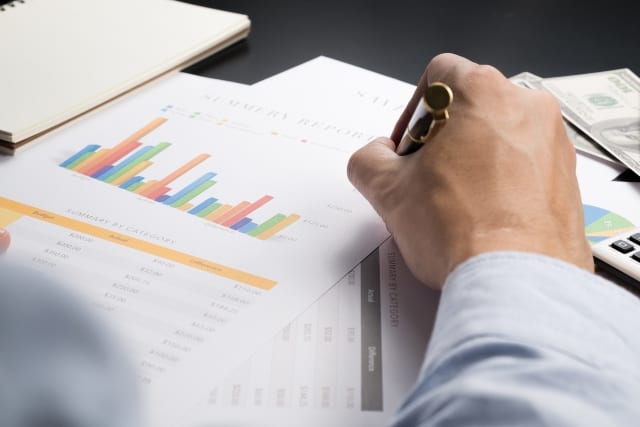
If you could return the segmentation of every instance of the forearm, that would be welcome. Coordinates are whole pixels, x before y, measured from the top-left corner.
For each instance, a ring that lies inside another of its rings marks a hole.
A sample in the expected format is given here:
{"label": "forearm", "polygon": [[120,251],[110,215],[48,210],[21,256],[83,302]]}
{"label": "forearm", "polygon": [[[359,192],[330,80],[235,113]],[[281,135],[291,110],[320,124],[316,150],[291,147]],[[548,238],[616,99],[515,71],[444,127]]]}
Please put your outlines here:
{"label": "forearm", "polygon": [[640,408],[636,402],[640,395],[640,304],[634,296],[610,283],[572,265],[546,257],[526,253],[504,252],[481,255],[462,264],[449,276],[443,290],[438,317],[423,369],[417,385],[396,419],[397,425],[568,425],[630,425],[640,420]]}

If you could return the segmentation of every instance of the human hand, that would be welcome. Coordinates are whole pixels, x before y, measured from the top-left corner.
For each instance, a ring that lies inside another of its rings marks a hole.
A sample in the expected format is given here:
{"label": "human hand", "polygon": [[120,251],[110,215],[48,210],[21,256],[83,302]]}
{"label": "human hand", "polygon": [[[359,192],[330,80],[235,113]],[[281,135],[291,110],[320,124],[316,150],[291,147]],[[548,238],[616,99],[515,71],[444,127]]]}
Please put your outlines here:
{"label": "human hand", "polygon": [[11,237],[9,232],[5,229],[0,227],[0,254],[5,252],[8,248],[10,244],[11,241]]}
{"label": "human hand", "polygon": [[[513,84],[494,68],[476,64],[454,54],[443,54],[432,59],[421,79],[415,94],[398,121],[390,138],[378,138],[355,153],[350,160],[348,170],[350,180],[380,214],[397,243],[405,260],[417,278],[433,288],[441,288],[448,274],[458,265],[472,256],[491,251],[509,250],[535,252],[564,260],[586,269],[593,270],[592,256],[584,233],[583,212],[575,171],[575,152],[566,134],[557,101],[547,92],[524,89]],[[454,93],[454,100],[449,109],[450,118],[420,150],[408,156],[397,156],[395,149],[422,93],[428,84],[438,81],[448,84]]]}

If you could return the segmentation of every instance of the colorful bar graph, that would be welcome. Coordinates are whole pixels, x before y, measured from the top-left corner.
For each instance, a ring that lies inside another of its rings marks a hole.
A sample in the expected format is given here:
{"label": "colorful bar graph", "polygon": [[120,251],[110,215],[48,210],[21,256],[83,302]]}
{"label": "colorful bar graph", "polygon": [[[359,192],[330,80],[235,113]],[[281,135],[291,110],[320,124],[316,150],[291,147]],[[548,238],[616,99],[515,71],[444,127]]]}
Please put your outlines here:
{"label": "colorful bar graph", "polygon": [[234,206],[230,205],[221,205],[214,211],[210,214],[206,216],[206,219],[210,221],[215,222],[215,220],[230,210]]}
{"label": "colorful bar graph", "polygon": [[[250,219],[248,215],[255,217],[257,211],[273,199],[272,195],[265,195],[253,202],[245,200],[235,204],[222,202],[218,198],[205,195],[216,183],[212,178],[217,176],[217,172],[207,172],[192,181],[185,179],[194,173],[195,168],[211,157],[210,153],[200,153],[162,178],[151,179],[140,174],[158,162],[150,160],[173,146],[170,142],[160,142],[154,145],[144,144],[140,140],[149,135],[168,120],[162,117],[154,119],[112,147],[103,147],[97,144],[90,144],[60,163],[61,167],[74,171],[155,201],[238,232],[242,234],[264,240],[272,236],[299,219],[299,214],[286,215],[279,213],[262,222]],[[172,184],[180,178],[190,183],[180,189],[173,189]]]}
{"label": "colorful bar graph", "polygon": [[152,162],[147,161],[136,164],[137,165],[110,183],[115,186],[119,186],[123,183],[138,175],[137,174],[153,164]]}
{"label": "colorful bar graph", "polygon": [[[183,175],[190,170],[211,156],[207,154],[200,154],[190,161],[165,177],[158,182],[156,188],[165,187],[173,181]],[[153,194],[155,189],[150,188],[147,194],[150,198],[154,199]]]}
{"label": "colorful bar graph", "polygon": [[[226,225],[225,222],[228,218],[235,217],[238,213],[239,212],[243,210],[248,206],[251,204],[247,201],[243,201],[229,210],[223,215],[222,215],[215,220],[216,223]],[[228,225],[229,226],[233,224]]]}
{"label": "colorful bar graph", "polygon": [[198,205],[189,211],[189,213],[193,214],[197,214],[215,203],[218,199],[211,197],[202,202]]}
{"label": "colorful bar graph", "polygon": [[274,235],[286,227],[292,224],[298,220],[301,216],[294,214],[292,214],[275,224],[265,229],[255,237],[264,240]]}
{"label": "colorful bar graph", "polygon": [[116,162],[126,155],[133,151],[136,147],[137,148],[142,145],[140,142],[132,141],[121,145],[113,149],[109,150],[109,152],[98,161],[91,165],[86,167],[86,169],[82,171],[85,175],[92,176],[100,171],[104,168],[109,166]]}
{"label": "colorful bar graph", "polygon": [[118,179],[122,175],[135,168],[140,164],[146,162],[159,153],[170,146],[172,144],[166,143],[161,143],[155,146],[150,146],[144,147],[125,160],[111,171],[103,178],[98,178],[110,183]]}
{"label": "colorful bar graph", "polygon": [[222,203],[214,203],[196,214],[198,216],[202,218],[204,218],[222,206]]}
{"label": "colorful bar graph", "polygon": [[228,226],[232,226],[244,217],[245,217],[254,211],[268,202],[274,198],[268,195],[264,196],[254,203],[250,204],[240,211],[235,215],[231,217],[222,224]]}
{"label": "colorful bar graph", "polygon": [[86,147],[77,153],[72,156],[60,165],[61,166],[67,168],[73,168],[76,163],[80,163],[95,152],[101,146],[93,144]]}
{"label": "colorful bar graph", "polygon": [[[194,188],[172,203],[170,205],[177,208],[182,206],[185,203],[193,199],[212,186],[217,182],[213,181],[207,181],[200,184]],[[169,204],[170,199],[163,203]]]}

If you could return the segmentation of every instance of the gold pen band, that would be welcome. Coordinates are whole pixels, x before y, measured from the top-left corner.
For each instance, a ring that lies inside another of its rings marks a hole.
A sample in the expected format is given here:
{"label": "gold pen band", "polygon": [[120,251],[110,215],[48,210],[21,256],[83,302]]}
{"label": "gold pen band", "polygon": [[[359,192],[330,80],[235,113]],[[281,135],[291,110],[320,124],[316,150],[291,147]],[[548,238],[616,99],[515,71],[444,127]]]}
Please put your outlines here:
{"label": "gold pen band", "polygon": [[439,123],[446,121],[449,117],[448,109],[453,99],[453,92],[445,83],[437,82],[427,88],[418,105],[410,121],[404,136],[398,146],[397,153],[401,155],[409,154],[420,148],[427,140],[432,133],[432,129]]}

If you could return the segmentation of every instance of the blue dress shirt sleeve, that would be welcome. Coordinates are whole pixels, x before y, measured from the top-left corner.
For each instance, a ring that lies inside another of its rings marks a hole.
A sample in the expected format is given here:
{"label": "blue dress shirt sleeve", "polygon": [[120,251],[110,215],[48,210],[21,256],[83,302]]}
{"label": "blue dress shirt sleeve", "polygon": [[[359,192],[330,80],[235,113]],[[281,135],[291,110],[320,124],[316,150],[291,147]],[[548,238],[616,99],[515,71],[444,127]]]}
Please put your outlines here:
{"label": "blue dress shirt sleeve", "polygon": [[415,387],[393,421],[395,426],[640,426],[640,303],[637,297],[616,285],[565,262],[539,255],[515,252],[495,252],[474,257],[461,265],[449,276],[443,289],[435,327],[424,364]]}

